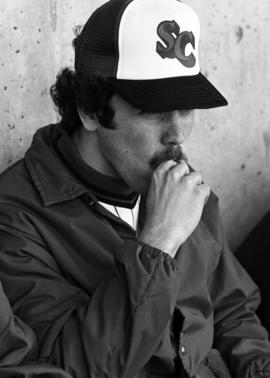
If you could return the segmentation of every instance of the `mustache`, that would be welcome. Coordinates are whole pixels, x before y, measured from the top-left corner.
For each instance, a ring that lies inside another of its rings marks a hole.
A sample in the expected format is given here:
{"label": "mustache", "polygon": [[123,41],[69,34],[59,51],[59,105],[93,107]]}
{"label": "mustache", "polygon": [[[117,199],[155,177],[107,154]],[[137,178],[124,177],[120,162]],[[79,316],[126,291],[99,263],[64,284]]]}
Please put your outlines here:
{"label": "mustache", "polygon": [[150,167],[154,170],[162,163],[169,160],[173,160],[177,162],[181,160],[188,162],[188,159],[181,146],[179,145],[171,145],[168,149],[153,156],[153,157],[150,162]]}

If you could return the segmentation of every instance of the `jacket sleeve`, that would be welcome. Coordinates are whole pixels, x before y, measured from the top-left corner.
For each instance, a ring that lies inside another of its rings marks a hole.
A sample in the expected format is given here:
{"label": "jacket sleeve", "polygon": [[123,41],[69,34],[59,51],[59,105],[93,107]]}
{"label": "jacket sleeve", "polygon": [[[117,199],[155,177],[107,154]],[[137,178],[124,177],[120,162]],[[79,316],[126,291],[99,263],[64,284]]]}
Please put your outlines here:
{"label": "jacket sleeve", "polygon": [[10,378],[15,377],[26,378],[43,376],[46,372],[46,377],[57,378],[72,378],[69,374],[65,373],[62,369],[45,364],[33,363],[38,354],[37,342],[34,333],[30,327],[13,314],[11,307],[0,282],[0,378]]}
{"label": "jacket sleeve", "polygon": [[112,269],[91,295],[88,294],[66,277],[56,265],[45,245],[18,231],[4,226],[0,226],[0,276],[15,313],[27,322],[35,332],[40,350],[40,361],[52,363],[61,367],[75,377],[108,377],[112,378],[133,377],[141,370],[156,349],[169,322],[175,306],[177,290],[180,276],[176,261],[161,251],[144,244],[139,245],[136,239],[126,240],[122,249],[116,252]]}
{"label": "jacket sleeve", "polygon": [[35,336],[33,332],[29,326],[28,326],[17,317],[13,314],[12,310],[3,290],[2,286],[0,281],[0,367],[4,367],[12,364],[15,365],[19,365],[21,362],[30,358],[37,352],[37,346]]}
{"label": "jacket sleeve", "polygon": [[221,236],[222,244],[222,252],[216,268],[209,282],[215,313],[215,322],[214,345],[221,353],[233,373],[239,378],[249,378],[270,377],[270,345],[267,332],[261,324],[255,313],[260,301],[260,294],[257,287],[230,251],[223,234],[221,223],[219,220],[219,232]]}

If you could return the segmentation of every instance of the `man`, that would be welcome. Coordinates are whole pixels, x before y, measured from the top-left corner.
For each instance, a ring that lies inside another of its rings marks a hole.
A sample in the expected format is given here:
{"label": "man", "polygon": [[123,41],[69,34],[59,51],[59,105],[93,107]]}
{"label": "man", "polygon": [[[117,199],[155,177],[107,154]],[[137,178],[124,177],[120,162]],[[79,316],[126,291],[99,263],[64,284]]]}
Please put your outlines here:
{"label": "man", "polygon": [[15,314],[33,329],[39,348],[38,360],[58,366],[74,377],[108,377],[112,378],[155,377],[257,377],[270,375],[270,346],[267,333],[254,314],[259,298],[258,290],[228,250],[220,223],[217,199],[199,174],[189,167],[182,147],[193,126],[193,109],[227,105],[226,100],[200,72],[198,53],[199,20],[191,8],[177,0],[111,0],[93,14],[75,41],[75,72],[66,69],[61,72],[51,93],[62,117],[60,125],[51,125],[38,131],[24,159],[3,174],[0,182],[1,220],[0,233],[0,277]]}

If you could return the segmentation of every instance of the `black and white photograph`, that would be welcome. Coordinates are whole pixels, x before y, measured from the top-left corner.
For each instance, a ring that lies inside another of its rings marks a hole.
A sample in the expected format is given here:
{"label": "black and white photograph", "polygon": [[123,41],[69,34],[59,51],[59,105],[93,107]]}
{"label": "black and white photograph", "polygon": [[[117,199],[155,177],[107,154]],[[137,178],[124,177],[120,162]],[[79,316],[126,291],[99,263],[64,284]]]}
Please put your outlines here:
{"label": "black and white photograph", "polygon": [[270,378],[270,48],[270,3],[266,0],[258,2],[223,0],[0,0],[0,312],[0,378]]}

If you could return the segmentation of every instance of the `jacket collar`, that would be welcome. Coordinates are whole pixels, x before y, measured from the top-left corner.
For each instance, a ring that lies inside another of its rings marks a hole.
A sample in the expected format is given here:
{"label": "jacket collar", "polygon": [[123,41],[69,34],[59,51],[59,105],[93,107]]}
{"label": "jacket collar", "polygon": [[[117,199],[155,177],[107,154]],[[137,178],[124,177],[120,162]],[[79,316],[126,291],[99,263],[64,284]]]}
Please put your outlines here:
{"label": "jacket collar", "polygon": [[62,135],[62,129],[57,125],[50,125],[38,130],[34,136],[30,148],[26,151],[25,158],[25,162],[32,180],[40,195],[43,202],[44,206],[48,206],[59,203],[71,200],[87,193],[91,197],[93,201],[97,201],[96,197],[79,181],[57,155],[53,150],[53,146]]}

